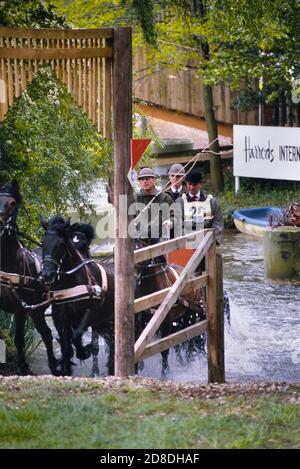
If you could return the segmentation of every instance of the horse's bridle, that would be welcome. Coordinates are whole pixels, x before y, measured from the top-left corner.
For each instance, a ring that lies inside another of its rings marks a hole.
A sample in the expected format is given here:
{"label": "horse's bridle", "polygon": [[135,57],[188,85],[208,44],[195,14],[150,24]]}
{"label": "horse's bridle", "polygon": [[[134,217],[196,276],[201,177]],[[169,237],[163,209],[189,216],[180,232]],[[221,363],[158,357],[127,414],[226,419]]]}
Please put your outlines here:
{"label": "horse's bridle", "polygon": [[[139,275],[139,279],[151,278],[161,274],[161,273],[165,273],[168,269],[169,268],[168,264],[161,262],[157,263],[151,263],[145,266],[142,266],[141,268],[141,272]],[[142,272],[147,269],[151,269],[157,267],[159,266],[162,268],[156,272],[153,272],[145,274]]]}
{"label": "horse's bridle", "polygon": [[17,209],[17,202],[16,198],[10,193],[1,191],[3,192],[0,192],[0,196],[2,196],[13,199],[16,205],[15,208],[12,213],[6,214],[8,213],[2,213],[0,216],[0,221],[1,221],[0,226],[1,234],[0,232],[0,237],[2,237],[5,231],[9,231],[8,232],[12,231],[16,229],[13,222],[14,218],[14,213]]}
{"label": "horse's bridle", "polygon": [[15,231],[15,228],[12,223],[12,216],[11,216],[5,220],[4,218],[0,216],[0,219],[3,223],[0,224],[0,238],[5,234],[3,233],[8,232],[10,235],[10,232]]}
{"label": "horse's bridle", "polygon": [[[61,272],[60,267],[67,253],[68,249],[67,243],[65,242],[66,249],[63,254],[63,255],[59,261],[49,255],[47,255],[43,258],[43,264],[45,263],[44,262],[53,263],[56,268],[56,273],[58,280],[61,275],[70,275],[74,273],[86,265],[90,263],[96,262],[92,259],[83,259],[81,263],[76,266],[72,269],[68,271],[62,271]],[[57,232],[54,231],[54,230],[49,231],[51,230],[45,232],[46,235],[56,235],[57,237]]]}
{"label": "horse's bridle", "polygon": [[[63,254],[60,260],[56,260],[55,258],[50,255],[45,255],[42,260],[42,272],[45,262],[52,264],[56,267],[56,276],[58,280],[61,273],[60,271],[60,267],[67,252],[67,249],[66,249]],[[50,230],[45,232],[45,235],[56,236],[59,234],[57,232],[53,230]],[[54,282],[56,279],[55,277],[55,279]]]}

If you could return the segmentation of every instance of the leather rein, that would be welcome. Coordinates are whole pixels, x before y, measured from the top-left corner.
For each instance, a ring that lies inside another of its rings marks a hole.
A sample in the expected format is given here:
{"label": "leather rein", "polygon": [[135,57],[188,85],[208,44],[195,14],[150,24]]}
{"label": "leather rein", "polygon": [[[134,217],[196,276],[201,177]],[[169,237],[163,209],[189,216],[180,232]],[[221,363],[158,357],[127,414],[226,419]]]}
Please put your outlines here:
{"label": "leather rein", "polygon": [[[36,256],[25,248],[19,242],[21,251],[23,258],[23,274],[12,273],[0,270],[0,286],[9,289],[14,295],[25,309],[32,310],[55,303],[59,304],[66,303],[75,302],[87,299],[97,299],[104,302],[106,294],[108,288],[107,275],[104,267],[92,259],[85,259],[78,265],[72,269],[66,272],[59,272],[60,275],[71,275],[83,267],[86,269],[88,280],[88,285],[78,285],[71,288],[59,290],[47,291],[45,284],[41,279],[29,275],[25,275],[26,267],[30,271],[26,258],[29,253],[38,265],[37,271],[41,270],[40,262]],[[37,287],[44,289],[45,300],[38,304],[28,305],[25,301],[20,298],[18,289],[23,289],[31,291],[35,291]],[[86,266],[91,263],[95,264],[99,269],[101,276],[101,286],[93,284],[90,273]],[[14,231],[17,235],[18,231],[14,226],[11,226],[8,220],[5,226],[1,227],[1,236],[7,231]],[[53,260],[59,269],[59,264],[53,259]]]}

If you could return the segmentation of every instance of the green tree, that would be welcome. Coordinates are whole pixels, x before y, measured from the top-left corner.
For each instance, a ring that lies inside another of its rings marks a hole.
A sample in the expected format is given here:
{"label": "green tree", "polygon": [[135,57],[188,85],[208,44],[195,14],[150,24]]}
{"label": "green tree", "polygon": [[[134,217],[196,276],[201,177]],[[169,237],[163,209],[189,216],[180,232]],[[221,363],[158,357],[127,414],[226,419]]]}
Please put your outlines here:
{"label": "green tree", "polygon": [[[163,2],[157,2],[156,9],[157,13],[162,10],[163,14],[157,27],[157,35],[160,40],[160,46],[157,53],[154,53],[154,61],[158,60],[162,63],[178,69],[186,67],[188,63],[192,63],[195,73],[202,78],[202,83],[204,102],[204,110],[207,127],[211,153],[210,160],[210,173],[212,189],[216,192],[222,191],[224,187],[224,181],[221,167],[220,150],[220,146],[218,140],[218,132],[217,123],[214,111],[214,105],[212,87],[210,83],[206,81],[204,73],[211,59],[210,48],[205,28],[210,15],[210,2],[203,0],[166,0]],[[183,44],[184,49],[180,48]]]}
{"label": "green tree", "polygon": [[[171,0],[163,0],[159,1],[145,0],[132,1],[116,0],[108,2],[104,0],[74,0],[67,3],[63,0],[55,0],[58,11],[66,14],[70,22],[78,27],[102,27],[115,25],[122,26],[129,24],[133,26],[134,32],[133,42],[136,47],[145,44],[145,40],[148,45],[148,75],[159,64],[163,72],[185,69],[188,63],[192,60],[196,75],[204,76],[203,72],[210,58],[209,43],[194,31],[194,25],[200,26],[205,23],[208,12],[205,1],[197,0],[191,1]],[[223,189],[223,180],[220,159],[218,154],[220,150],[218,142],[217,122],[215,118],[211,85],[203,82],[204,93],[205,115],[208,129],[209,139],[213,153],[210,162],[212,188],[217,192]],[[185,49],[179,47],[183,45]]]}
{"label": "green tree", "polygon": [[264,99],[271,104],[279,100],[291,101],[291,93],[294,80],[299,77],[300,69],[299,51],[300,41],[300,25],[298,20],[300,13],[300,2],[292,0],[268,0],[261,2],[254,0],[244,0],[237,2],[233,0],[221,0],[215,3],[211,16],[211,25],[213,25],[213,34],[210,34],[210,43],[214,59],[210,70],[213,83],[217,80],[226,81],[233,89],[239,89],[242,85],[245,90],[257,90],[259,78],[263,78],[263,91]]}
{"label": "green tree", "polygon": [[[73,101],[64,84],[60,82],[48,67],[41,68],[25,92],[12,104],[0,129],[0,140],[2,144],[2,176],[7,180],[16,178],[19,182],[25,203],[31,215],[31,225],[27,228],[36,233],[39,226],[39,214],[66,213],[71,205],[78,209],[89,206],[89,195],[97,178],[102,177],[108,177],[111,166],[111,144],[95,131],[94,127],[81,110]],[[22,218],[20,224],[26,223],[26,219]]]}
{"label": "green tree", "polygon": [[68,26],[65,17],[57,14],[54,10],[54,6],[41,0],[2,0],[0,3],[0,25],[3,26],[13,27],[52,28],[67,28]]}

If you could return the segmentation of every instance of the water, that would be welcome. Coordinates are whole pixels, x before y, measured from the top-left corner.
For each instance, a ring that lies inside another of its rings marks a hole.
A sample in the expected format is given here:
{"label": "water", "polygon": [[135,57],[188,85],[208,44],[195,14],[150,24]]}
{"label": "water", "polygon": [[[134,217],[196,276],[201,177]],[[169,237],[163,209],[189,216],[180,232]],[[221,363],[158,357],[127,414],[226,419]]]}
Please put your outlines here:
{"label": "water", "polygon": [[[300,287],[276,285],[276,286],[267,285],[264,280],[263,251],[263,243],[261,239],[238,233],[230,233],[223,236],[221,251],[223,256],[224,270],[224,287],[229,295],[231,310],[231,327],[225,326],[225,360],[226,380],[230,382],[263,381],[300,381]],[[205,358],[198,358],[185,367],[180,367],[173,350],[170,355],[171,377],[174,381],[183,382],[189,381],[198,382],[207,382],[207,362]],[[160,358],[158,356],[147,360],[142,375],[159,377],[160,369]]]}
{"label": "water", "polygon": [[224,265],[224,285],[230,296],[232,324],[225,337],[226,369],[226,376],[229,381],[271,380],[297,381],[300,377],[300,309],[299,305],[300,293],[300,287],[284,285],[269,285],[264,282],[263,245],[262,239],[238,233],[224,236],[222,250]]}

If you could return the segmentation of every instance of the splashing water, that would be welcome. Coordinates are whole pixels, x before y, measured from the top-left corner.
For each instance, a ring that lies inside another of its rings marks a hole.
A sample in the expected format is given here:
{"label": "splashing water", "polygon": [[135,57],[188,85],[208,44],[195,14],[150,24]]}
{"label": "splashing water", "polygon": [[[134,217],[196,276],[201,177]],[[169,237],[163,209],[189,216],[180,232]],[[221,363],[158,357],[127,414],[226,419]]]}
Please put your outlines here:
{"label": "splashing water", "polygon": [[[231,325],[225,327],[225,368],[227,381],[235,382],[276,380],[287,381],[297,381],[300,377],[300,287],[285,285],[267,285],[264,280],[263,255],[263,239],[253,237],[238,233],[230,233],[223,236],[221,251],[224,265],[224,287],[229,295],[231,312]],[[190,381],[199,382],[207,382],[207,362],[205,358],[199,357],[184,367],[180,367],[177,361],[176,355],[172,349],[170,356],[171,379],[180,382]],[[160,378],[160,358],[158,356],[145,361],[145,368],[141,375]]]}
{"label": "splashing water", "polygon": [[[220,250],[223,256],[224,270],[224,286],[229,296],[231,312],[231,325],[225,327],[225,364],[226,380],[230,382],[261,381],[297,381],[300,377],[300,287],[285,285],[267,285],[264,280],[263,257],[263,243],[261,239],[238,233],[227,233],[223,238]],[[173,348],[169,356],[170,372],[170,379],[179,382],[207,382],[207,359],[202,356],[196,356],[191,362],[187,363],[183,354],[184,365],[180,364]],[[161,366],[161,359],[160,354],[145,360],[143,369],[139,374],[146,377],[160,378]],[[79,363],[74,369],[74,376],[89,376],[91,369],[92,359]],[[99,360],[101,377],[107,374],[106,364],[106,355],[104,341],[100,339],[100,353]],[[36,363],[35,372],[47,372],[46,358],[43,369]]]}

